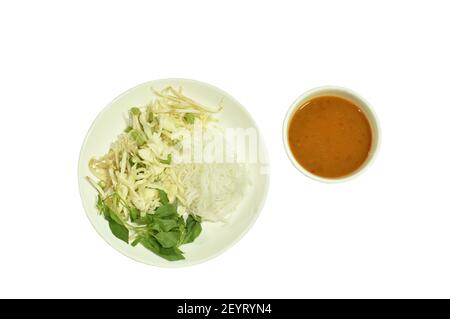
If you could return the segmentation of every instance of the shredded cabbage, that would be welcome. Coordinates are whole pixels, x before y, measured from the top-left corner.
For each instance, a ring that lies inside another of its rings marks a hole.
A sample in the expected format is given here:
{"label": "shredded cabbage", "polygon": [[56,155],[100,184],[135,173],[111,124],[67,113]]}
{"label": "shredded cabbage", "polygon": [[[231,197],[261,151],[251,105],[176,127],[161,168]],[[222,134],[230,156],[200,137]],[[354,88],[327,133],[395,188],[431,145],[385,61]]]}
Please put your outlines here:
{"label": "shredded cabbage", "polygon": [[181,215],[192,213],[200,216],[209,221],[223,221],[235,208],[244,195],[247,182],[247,173],[245,167],[239,164],[199,163],[178,164],[173,162],[173,155],[177,152],[183,151],[182,146],[183,137],[192,134],[195,124],[201,124],[206,129],[216,122],[212,114],[221,111],[221,106],[214,108],[204,106],[183,95],[181,88],[177,90],[169,86],[160,91],[153,90],[156,98],[144,107],[134,107],[130,109],[127,128],[111,145],[107,154],[98,158],[92,158],[89,163],[90,170],[97,180],[87,178],[97,190],[103,201],[125,220],[129,222],[130,206],[138,209],[142,217],[153,212],[161,205],[158,190],[165,191],[170,202],[177,201],[177,212]]}

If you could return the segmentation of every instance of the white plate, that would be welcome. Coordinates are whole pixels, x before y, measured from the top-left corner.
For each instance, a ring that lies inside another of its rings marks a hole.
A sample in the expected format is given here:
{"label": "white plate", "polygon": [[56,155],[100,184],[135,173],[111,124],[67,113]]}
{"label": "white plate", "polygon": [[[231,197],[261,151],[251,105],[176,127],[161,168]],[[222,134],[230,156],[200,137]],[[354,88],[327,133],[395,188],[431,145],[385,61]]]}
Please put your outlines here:
{"label": "white plate", "polygon": [[[231,96],[219,89],[206,83],[185,79],[164,79],[149,82],[139,85],[125,92],[112,101],[97,117],[88,132],[81,149],[78,167],[78,179],[81,198],[86,213],[94,228],[105,241],[121,253],[135,260],[151,265],[167,267],[177,267],[191,265],[206,261],[218,255],[234,244],[246,233],[256,220],[263,206],[267,193],[269,182],[268,164],[265,145],[255,123],[248,112]],[[222,126],[232,128],[253,128],[257,133],[260,155],[256,163],[250,163],[250,175],[251,183],[245,197],[233,213],[228,223],[216,223],[202,222],[203,230],[201,234],[192,244],[188,244],[181,247],[184,252],[185,260],[170,262],[163,259],[139,245],[132,247],[113,236],[104,217],[99,215],[95,205],[97,193],[84,177],[91,175],[88,166],[89,159],[95,156],[101,156],[107,152],[111,144],[126,126],[125,118],[129,109],[134,106],[145,106],[154,96],[150,87],[160,90],[168,85],[176,87],[183,86],[183,93],[204,105],[216,105],[222,99],[223,110],[218,114],[219,122]]]}

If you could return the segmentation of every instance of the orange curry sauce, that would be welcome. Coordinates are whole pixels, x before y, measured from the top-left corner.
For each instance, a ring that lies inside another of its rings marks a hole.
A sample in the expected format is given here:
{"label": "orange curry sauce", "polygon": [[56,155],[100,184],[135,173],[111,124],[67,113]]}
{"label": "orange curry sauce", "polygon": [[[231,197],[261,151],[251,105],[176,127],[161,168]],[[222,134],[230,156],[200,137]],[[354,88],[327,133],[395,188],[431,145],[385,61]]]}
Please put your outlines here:
{"label": "orange curry sauce", "polygon": [[302,105],[294,114],[289,124],[288,131],[288,138],[289,146],[295,158],[304,169],[318,176],[328,178],[337,178],[346,176],[357,170],[366,160],[371,148],[372,140],[371,127],[367,118],[358,106],[343,98],[332,96],[321,96],[312,99]]}

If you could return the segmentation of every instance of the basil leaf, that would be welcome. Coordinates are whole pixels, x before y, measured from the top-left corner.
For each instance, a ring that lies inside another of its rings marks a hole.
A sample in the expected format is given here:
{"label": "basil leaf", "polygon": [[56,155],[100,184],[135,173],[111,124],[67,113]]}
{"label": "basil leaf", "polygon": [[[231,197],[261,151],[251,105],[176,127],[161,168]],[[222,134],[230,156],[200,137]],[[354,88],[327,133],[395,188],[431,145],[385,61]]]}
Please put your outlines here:
{"label": "basil leaf", "polygon": [[141,217],[137,219],[133,222],[139,225],[147,225],[149,223],[147,218],[145,217]]}
{"label": "basil leaf", "polygon": [[186,244],[191,243],[199,236],[202,231],[202,227],[200,223],[196,223],[189,232],[188,231],[184,239],[184,243]]}
{"label": "basil leaf", "polygon": [[196,221],[200,223],[202,222],[202,220],[201,216],[195,215],[193,214],[189,215],[193,217],[192,218]]}
{"label": "basil leaf", "polygon": [[167,248],[163,248],[158,242],[155,238],[151,237],[149,238],[142,238],[140,242],[143,246],[157,255],[169,261],[174,261],[181,260],[185,259],[181,250],[180,251],[177,247]]}
{"label": "basil leaf", "polygon": [[109,207],[105,205],[103,211],[103,215],[104,217],[108,222],[112,220],[110,214],[111,210],[112,211]]}
{"label": "basil leaf", "polygon": [[159,257],[160,256],[165,259],[171,261],[184,260],[185,258],[182,251],[175,247],[171,247],[173,248],[161,248],[159,253]]}
{"label": "basil leaf", "polygon": [[116,221],[111,220],[110,222],[109,220],[109,226],[114,236],[123,241],[127,243],[128,243],[129,237],[129,233],[128,229],[124,226],[115,222]]}
{"label": "basil leaf", "polygon": [[107,220],[111,220],[115,222],[120,225],[123,225],[123,223],[122,221],[118,216],[111,208],[107,207],[106,208],[107,212],[108,210],[108,215],[110,219]]}
{"label": "basil leaf", "polygon": [[140,212],[138,208],[132,207],[129,212],[130,212],[130,218],[132,222],[136,221],[140,216]]}
{"label": "basil leaf", "polygon": [[142,245],[149,250],[158,255],[159,255],[160,249],[162,248],[155,238],[151,237],[147,238],[142,238],[140,241],[141,245]]}
{"label": "basil leaf", "polygon": [[153,229],[159,232],[167,232],[178,226],[178,221],[173,219],[168,219],[154,218],[153,222],[151,226]]}
{"label": "basil leaf", "polygon": [[112,220],[111,215],[114,215],[114,213],[105,203],[101,198],[99,194],[96,206],[99,209],[100,213],[101,214],[102,214],[107,221],[111,221]]}
{"label": "basil leaf", "polygon": [[166,204],[164,205],[159,207],[155,212],[154,216],[160,218],[171,218],[179,216],[177,214],[176,208],[174,205],[170,204]]}
{"label": "basil leaf", "polygon": [[195,219],[197,218],[192,215],[189,215],[186,221],[186,234],[183,239],[183,244],[185,244],[192,243],[200,234],[202,230],[202,227],[200,222]]}
{"label": "basil leaf", "polygon": [[164,205],[169,203],[168,197],[166,192],[162,190],[160,190],[158,189],[159,196],[161,204]]}
{"label": "basil leaf", "polygon": [[180,239],[180,243],[183,244],[186,236],[186,225],[184,219],[185,218],[180,217],[178,220],[178,229],[181,234]]}
{"label": "basil leaf", "polygon": [[195,220],[191,214],[189,214],[186,220],[186,226],[188,231],[190,231],[190,230],[194,224],[195,222]]}
{"label": "basil leaf", "polygon": [[174,247],[178,244],[180,237],[180,232],[176,231],[172,231],[168,232],[161,232],[157,233],[154,237],[156,238],[163,248],[170,248]]}
{"label": "basil leaf", "polygon": [[147,214],[143,217],[139,217],[133,222],[139,225],[148,225],[152,223],[153,221],[153,215],[151,214]]}

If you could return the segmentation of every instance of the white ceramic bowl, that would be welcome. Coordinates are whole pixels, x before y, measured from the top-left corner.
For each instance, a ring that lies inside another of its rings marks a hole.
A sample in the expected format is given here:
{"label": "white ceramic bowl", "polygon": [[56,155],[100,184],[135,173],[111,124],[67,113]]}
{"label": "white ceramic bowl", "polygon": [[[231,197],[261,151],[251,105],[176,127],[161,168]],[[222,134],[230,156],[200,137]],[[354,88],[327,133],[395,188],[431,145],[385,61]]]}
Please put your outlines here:
{"label": "white ceramic bowl", "polygon": [[201,234],[192,244],[182,246],[186,260],[170,262],[163,259],[139,245],[133,247],[114,237],[103,217],[99,215],[95,206],[96,192],[84,177],[91,176],[88,167],[88,162],[91,157],[104,155],[108,150],[110,145],[123,130],[126,126],[125,117],[130,107],[146,105],[154,96],[151,90],[152,87],[158,90],[170,85],[177,87],[182,86],[184,94],[205,105],[216,105],[222,99],[223,110],[218,115],[219,121],[224,127],[241,128],[254,128],[258,134],[261,152],[266,152],[264,144],[255,123],[248,112],[232,97],[223,91],[206,83],[185,79],[162,79],[141,84],[123,93],[106,106],[93,123],[87,134],[81,149],[78,167],[78,180],[81,199],[88,218],[100,236],[110,245],[123,254],[133,259],[147,264],[165,267],[176,267],[192,265],[205,261],[218,255],[234,244],[246,233],[256,220],[263,206],[267,193],[269,182],[268,165],[267,161],[250,164],[250,178],[252,182],[247,192],[246,196],[236,209],[228,223],[214,223],[202,222],[203,230]]}
{"label": "white ceramic bowl", "polygon": [[[324,86],[312,89],[304,93],[293,102],[286,115],[283,126],[283,140],[285,150],[292,164],[301,172],[305,175],[317,181],[328,183],[333,183],[347,181],[354,178],[362,173],[374,160],[379,148],[381,135],[380,129],[377,117],[367,101],[354,92],[346,88],[334,86]],[[371,126],[372,138],[372,144],[371,149],[365,162],[355,171],[348,175],[337,178],[324,178],[311,173],[300,165],[293,155],[288,142],[288,128],[293,115],[298,109],[308,101],[318,96],[337,96],[349,100],[360,108],[366,116]]]}

